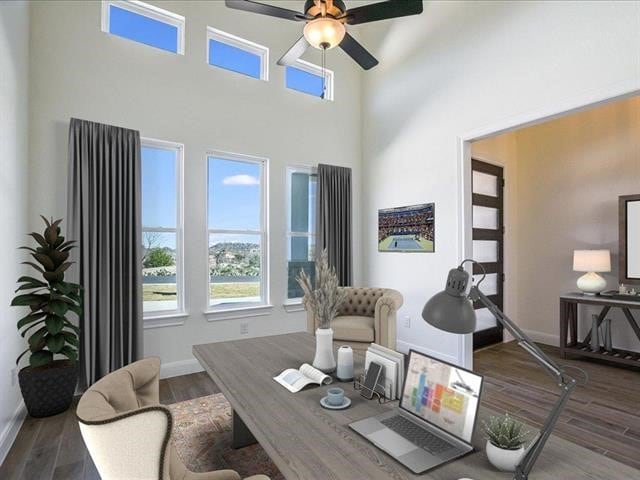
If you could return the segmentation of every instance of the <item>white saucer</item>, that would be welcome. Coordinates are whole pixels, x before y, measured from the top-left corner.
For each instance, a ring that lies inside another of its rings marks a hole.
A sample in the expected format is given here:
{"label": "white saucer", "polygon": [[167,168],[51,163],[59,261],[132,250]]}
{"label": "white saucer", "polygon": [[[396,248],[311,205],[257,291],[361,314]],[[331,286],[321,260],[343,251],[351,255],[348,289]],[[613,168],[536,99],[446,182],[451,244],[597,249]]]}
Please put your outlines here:
{"label": "white saucer", "polygon": [[340,410],[348,408],[351,404],[351,400],[347,397],[344,397],[344,403],[341,405],[336,406],[328,404],[327,399],[328,397],[324,396],[320,401],[321,406],[324,408],[332,410]]}

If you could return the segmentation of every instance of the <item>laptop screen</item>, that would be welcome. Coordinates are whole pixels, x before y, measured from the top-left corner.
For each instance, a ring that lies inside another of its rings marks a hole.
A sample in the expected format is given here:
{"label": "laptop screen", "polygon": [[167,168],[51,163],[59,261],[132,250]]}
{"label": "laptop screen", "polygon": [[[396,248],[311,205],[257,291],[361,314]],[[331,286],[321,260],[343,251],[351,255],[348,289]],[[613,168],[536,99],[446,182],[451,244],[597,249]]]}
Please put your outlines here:
{"label": "laptop screen", "polygon": [[437,360],[411,350],[400,407],[404,410],[442,429],[467,443],[471,442],[476,416],[479,404],[482,382],[482,376]]}

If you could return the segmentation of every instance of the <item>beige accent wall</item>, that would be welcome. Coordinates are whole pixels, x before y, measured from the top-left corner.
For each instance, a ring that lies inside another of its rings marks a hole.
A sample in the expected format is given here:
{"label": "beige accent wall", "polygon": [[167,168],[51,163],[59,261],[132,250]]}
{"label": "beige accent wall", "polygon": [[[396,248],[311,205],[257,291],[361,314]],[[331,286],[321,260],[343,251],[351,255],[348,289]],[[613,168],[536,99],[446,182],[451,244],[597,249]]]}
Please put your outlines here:
{"label": "beige accent wall", "polygon": [[[536,340],[555,344],[558,340],[558,294],[576,290],[575,280],[582,274],[572,271],[572,254],[574,249],[610,249],[612,254],[612,272],[604,275],[610,288],[618,288],[618,195],[640,193],[640,97],[634,97],[477,142],[472,145],[472,153],[507,165],[508,185],[506,197],[507,218],[507,281],[506,285],[507,307],[521,327],[529,331]],[[616,346],[636,349],[640,346],[620,311],[610,315],[614,320],[613,340]],[[582,308],[580,314],[581,336],[589,326],[594,309]]]}

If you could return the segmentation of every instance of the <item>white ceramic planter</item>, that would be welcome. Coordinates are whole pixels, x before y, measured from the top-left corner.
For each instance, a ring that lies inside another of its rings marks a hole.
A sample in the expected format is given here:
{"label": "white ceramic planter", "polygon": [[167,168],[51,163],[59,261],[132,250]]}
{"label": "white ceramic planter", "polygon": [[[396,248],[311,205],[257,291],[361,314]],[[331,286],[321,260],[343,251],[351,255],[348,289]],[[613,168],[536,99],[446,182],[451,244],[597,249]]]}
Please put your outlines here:
{"label": "white ceramic planter", "polygon": [[312,366],[325,373],[330,373],[336,370],[336,363],[333,348],[333,330],[330,328],[324,329],[318,328],[315,333],[316,339],[316,348],[315,355]]}
{"label": "white ceramic planter", "polygon": [[499,470],[507,472],[514,472],[516,467],[523,457],[525,450],[523,446],[516,450],[508,450],[497,447],[487,440],[486,447],[486,454],[491,464]]}

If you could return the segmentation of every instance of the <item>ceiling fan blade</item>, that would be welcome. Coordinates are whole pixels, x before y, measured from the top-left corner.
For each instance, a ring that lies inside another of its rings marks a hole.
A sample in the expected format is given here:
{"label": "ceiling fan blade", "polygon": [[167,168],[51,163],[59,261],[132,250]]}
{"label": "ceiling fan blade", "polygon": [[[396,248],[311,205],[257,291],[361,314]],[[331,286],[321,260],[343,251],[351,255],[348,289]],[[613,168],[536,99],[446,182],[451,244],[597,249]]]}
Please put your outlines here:
{"label": "ceiling fan blade", "polygon": [[310,45],[306,39],[303,35],[277,62],[278,65],[286,66],[292,64],[302,56],[306,51]]}
{"label": "ceiling fan blade", "polygon": [[388,0],[386,1],[349,9],[345,14],[348,24],[353,25],[366,23],[405,16],[420,14],[423,10],[423,4],[422,0]]}
{"label": "ceiling fan blade", "polygon": [[378,60],[372,55],[358,42],[348,33],[346,33],[344,38],[339,46],[354,60],[365,70],[368,70],[374,67],[378,64]]}
{"label": "ceiling fan blade", "polygon": [[305,15],[297,11],[257,2],[253,0],[225,0],[226,6],[230,8],[255,13],[295,21],[305,21]]}

